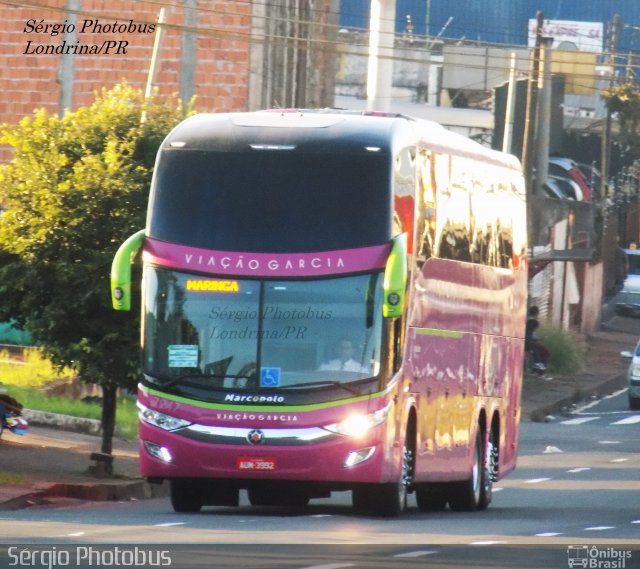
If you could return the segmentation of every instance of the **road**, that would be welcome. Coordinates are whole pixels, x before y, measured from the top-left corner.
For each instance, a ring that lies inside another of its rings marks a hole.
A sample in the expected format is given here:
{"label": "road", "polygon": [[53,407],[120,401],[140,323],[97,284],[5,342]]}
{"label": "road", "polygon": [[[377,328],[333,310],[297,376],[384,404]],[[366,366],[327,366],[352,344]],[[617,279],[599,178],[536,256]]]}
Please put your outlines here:
{"label": "road", "polygon": [[640,451],[638,447],[640,413],[628,411],[626,394],[622,392],[577,411],[569,417],[557,417],[546,423],[522,423],[518,469],[496,485],[493,505],[486,512],[472,513],[445,512],[422,513],[413,505],[402,519],[385,520],[353,514],[349,493],[335,493],[331,499],[313,501],[308,508],[296,510],[250,507],[244,495],[239,508],[205,508],[199,515],[174,514],[167,499],[120,503],[90,503],[58,509],[34,508],[0,514],[0,543],[31,547],[35,544],[55,544],[59,552],[67,548],[118,544],[126,549],[174,544],[172,568],[186,558],[185,567],[210,566],[206,562],[214,552],[217,567],[286,567],[336,569],[343,567],[459,567],[567,567],[567,546],[586,545],[604,551],[603,555],[618,555],[618,551],[632,551],[633,556],[623,567],[640,567]]}

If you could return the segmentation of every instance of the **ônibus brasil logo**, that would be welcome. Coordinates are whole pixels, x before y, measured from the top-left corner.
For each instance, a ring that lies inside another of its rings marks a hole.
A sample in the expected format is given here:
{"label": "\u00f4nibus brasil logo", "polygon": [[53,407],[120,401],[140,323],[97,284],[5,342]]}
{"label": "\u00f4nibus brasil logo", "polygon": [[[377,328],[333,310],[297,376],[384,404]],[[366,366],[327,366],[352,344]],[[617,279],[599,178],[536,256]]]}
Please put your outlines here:
{"label": "\u00f4nibus brasil logo", "polygon": [[630,550],[623,550],[610,547],[600,548],[593,546],[579,545],[581,546],[568,546],[567,551],[567,559],[569,568],[580,567],[586,569],[627,569],[627,561],[631,559],[632,553]]}

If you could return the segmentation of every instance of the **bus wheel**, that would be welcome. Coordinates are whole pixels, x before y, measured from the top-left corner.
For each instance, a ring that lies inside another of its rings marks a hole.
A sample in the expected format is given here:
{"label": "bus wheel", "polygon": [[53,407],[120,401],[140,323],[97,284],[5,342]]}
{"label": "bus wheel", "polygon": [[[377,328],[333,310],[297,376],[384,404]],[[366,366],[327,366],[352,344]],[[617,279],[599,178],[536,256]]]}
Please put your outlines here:
{"label": "bus wheel", "polygon": [[447,502],[447,494],[445,484],[441,483],[431,483],[416,487],[416,499],[419,510],[424,511],[441,511],[445,509]]}
{"label": "bus wheel", "polygon": [[493,484],[498,478],[499,463],[498,450],[498,443],[494,432],[490,429],[486,444],[484,451],[484,459],[483,482],[478,508],[479,510],[483,510],[487,508],[492,501]]}
{"label": "bus wheel", "polygon": [[200,492],[200,485],[189,479],[177,479],[170,481],[170,495],[172,506],[175,512],[180,513],[192,513],[199,512],[203,504]]}
{"label": "bus wheel", "polygon": [[400,480],[396,482],[371,485],[354,488],[353,493],[353,504],[355,509],[372,511],[374,515],[382,517],[398,517],[406,508],[408,489],[412,482],[414,469],[414,451],[405,443],[403,454],[402,467]]}
{"label": "bus wheel", "polygon": [[474,454],[472,470],[470,477],[466,481],[452,483],[449,490],[449,504],[452,510],[457,511],[470,511],[486,509],[490,501],[492,489],[492,477],[488,471],[487,449],[483,449],[484,443],[484,437],[482,432],[478,429],[474,450]]}

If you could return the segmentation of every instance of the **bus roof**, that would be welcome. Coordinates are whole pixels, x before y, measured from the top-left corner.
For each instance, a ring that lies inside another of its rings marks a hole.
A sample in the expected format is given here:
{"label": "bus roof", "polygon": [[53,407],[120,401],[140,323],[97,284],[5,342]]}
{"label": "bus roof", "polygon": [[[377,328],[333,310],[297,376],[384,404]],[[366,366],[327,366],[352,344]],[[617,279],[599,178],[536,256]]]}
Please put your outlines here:
{"label": "bus roof", "polygon": [[[176,127],[166,139],[163,148],[221,151],[242,150],[268,145],[276,149],[280,144],[284,148],[293,145],[310,150],[334,152],[340,150],[362,148],[374,146],[387,150],[398,136],[407,142],[411,140],[410,119],[399,117],[394,118],[365,116],[356,114],[298,111],[260,111],[249,113],[199,114],[191,117]],[[407,131],[404,137],[397,132],[403,130]]]}
{"label": "bus roof", "polygon": [[271,149],[301,147],[309,151],[349,152],[368,150],[374,147],[380,150],[393,150],[400,146],[418,145],[436,152],[465,156],[483,162],[487,162],[511,169],[520,170],[520,163],[515,157],[485,147],[466,137],[446,129],[436,122],[396,114],[382,113],[372,113],[334,109],[307,110],[287,109],[239,113],[204,113],[195,115],[182,122],[165,139],[162,149],[182,149],[213,151],[249,150],[262,147]]}

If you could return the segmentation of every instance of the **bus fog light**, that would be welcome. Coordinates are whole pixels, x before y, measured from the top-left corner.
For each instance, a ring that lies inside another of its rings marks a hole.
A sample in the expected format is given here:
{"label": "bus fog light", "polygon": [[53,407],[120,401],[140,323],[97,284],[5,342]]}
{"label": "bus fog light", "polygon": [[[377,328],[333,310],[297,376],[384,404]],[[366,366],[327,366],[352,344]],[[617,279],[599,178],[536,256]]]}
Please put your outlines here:
{"label": "bus fog light", "polygon": [[376,446],[371,446],[373,447],[369,447],[350,452],[346,459],[344,463],[344,468],[349,468],[359,464],[368,460],[373,456]]}
{"label": "bus fog light", "polygon": [[169,450],[165,447],[148,441],[144,441],[144,445],[147,452],[152,456],[166,463],[173,463],[173,458]]}

